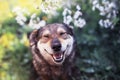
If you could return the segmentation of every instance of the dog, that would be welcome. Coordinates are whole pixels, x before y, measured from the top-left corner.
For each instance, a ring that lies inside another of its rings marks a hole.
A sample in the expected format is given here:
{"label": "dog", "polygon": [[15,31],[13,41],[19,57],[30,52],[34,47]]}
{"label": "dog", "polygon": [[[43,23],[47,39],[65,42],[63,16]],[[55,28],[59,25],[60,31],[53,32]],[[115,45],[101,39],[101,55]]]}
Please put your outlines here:
{"label": "dog", "polygon": [[77,68],[75,64],[76,46],[76,42],[74,34],[72,29],[67,25],[63,23],[52,23],[54,24],[49,24],[45,26],[40,28],[40,29],[35,30],[31,33],[29,38],[30,46],[32,52],[33,62],[34,67],[39,77],[38,80],[79,80],[81,79],[77,79],[76,74],[76,70],[77,72],[78,75],[80,73],[75,69],[78,69]]}

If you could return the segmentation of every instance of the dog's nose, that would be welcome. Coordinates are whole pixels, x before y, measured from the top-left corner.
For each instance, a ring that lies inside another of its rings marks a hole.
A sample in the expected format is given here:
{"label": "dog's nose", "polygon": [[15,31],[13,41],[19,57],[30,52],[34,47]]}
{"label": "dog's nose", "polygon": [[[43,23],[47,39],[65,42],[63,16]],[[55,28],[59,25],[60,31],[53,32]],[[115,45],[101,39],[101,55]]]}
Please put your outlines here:
{"label": "dog's nose", "polygon": [[61,45],[59,40],[55,38],[55,39],[52,40],[52,42],[51,46],[54,51],[56,51],[56,52],[61,50]]}

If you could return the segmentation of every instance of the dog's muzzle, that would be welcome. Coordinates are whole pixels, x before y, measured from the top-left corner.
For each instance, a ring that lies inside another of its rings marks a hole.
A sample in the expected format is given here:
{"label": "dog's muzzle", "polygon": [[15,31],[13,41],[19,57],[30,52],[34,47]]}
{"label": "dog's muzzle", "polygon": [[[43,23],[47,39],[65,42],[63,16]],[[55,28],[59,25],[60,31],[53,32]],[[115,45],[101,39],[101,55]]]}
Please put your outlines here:
{"label": "dog's muzzle", "polygon": [[44,50],[50,55],[51,55],[55,63],[56,61],[57,65],[59,63],[63,63],[64,59],[65,59],[65,55],[68,51],[70,46],[68,44],[67,47],[65,50],[66,51],[62,51],[56,52],[52,54],[50,54],[45,48]]}
{"label": "dog's muzzle", "polygon": [[51,48],[52,48],[54,52],[59,52],[61,49],[61,45],[60,41],[56,38],[54,38],[51,43]]}

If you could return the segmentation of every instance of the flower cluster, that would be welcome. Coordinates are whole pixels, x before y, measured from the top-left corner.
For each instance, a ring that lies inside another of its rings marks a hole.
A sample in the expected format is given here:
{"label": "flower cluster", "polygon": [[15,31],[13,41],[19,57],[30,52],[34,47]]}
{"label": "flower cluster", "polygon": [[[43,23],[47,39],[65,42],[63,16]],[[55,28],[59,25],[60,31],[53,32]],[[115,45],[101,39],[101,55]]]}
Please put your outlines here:
{"label": "flower cluster", "polygon": [[104,19],[100,19],[99,22],[100,26],[104,26],[106,28],[110,27],[113,28],[115,23],[114,22],[115,18],[116,20],[117,8],[115,2],[111,1],[111,2],[107,0],[102,0],[100,5],[100,0],[91,0],[93,6],[92,9],[94,12],[96,9],[99,10],[100,14],[100,16],[104,16],[106,18]]}
{"label": "flower cluster", "polygon": [[46,25],[46,21],[44,20],[40,20],[40,18],[35,15],[37,14],[33,14],[30,19],[28,26],[29,26],[34,29],[40,29],[38,28],[42,27]]}
{"label": "flower cluster", "polygon": [[[73,1],[67,0],[64,1],[64,2],[61,0],[46,0],[42,1],[42,2],[39,7],[42,11],[43,12],[50,15],[47,16],[49,17],[50,19],[52,15],[49,14],[51,14],[58,15],[54,13],[57,13],[56,9],[62,8],[64,9],[62,14],[63,16],[63,22],[71,26],[71,27],[73,26],[77,27],[82,28],[86,25],[86,23],[85,19],[82,18],[82,14],[83,15],[81,11],[81,7],[76,3],[76,0],[72,2]],[[116,23],[118,18],[117,17],[118,10],[116,4],[114,0],[90,0],[90,1],[92,4],[92,9],[93,11],[98,10],[99,12],[99,16],[100,14],[101,18],[98,23],[99,23],[100,26],[104,26],[106,28],[110,27],[113,28]],[[27,25],[31,27],[32,28],[37,28],[37,30],[40,26],[44,26],[46,23],[46,21],[44,20],[40,20],[40,18],[35,15],[37,14],[34,14],[30,15],[29,11],[25,9],[22,9],[18,7],[13,10],[13,12],[17,13],[16,14],[16,19],[17,23],[18,23],[22,26]],[[78,5],[76,6],[76,11],[71,10],[71,6],[74,6],[72,5]],[[26,17],[26,15],[29,16],[31,16],[28,24],[26,24],[26,21],[28,21]],[[70,8],[65,8],[68,7]]]}
{"label": "flower cluster", "polygon": [[[16,18],[15,18],[18,24],[22,26],[28,26],[32,29],[37,29],[46,25],[46,21],[44,20],[40,20],[40,18],[35,15],[37,14],[34,14],[30,15],[29,11],[26,9],[22,9],[19,7],[17,7],[13,9],[13,11],[16,15]],[[28,24],[27,21],[28,20],[26,16],[30,16],[30,19]]]}
{"label": "flower cluster", "polygon": [[70,0],[66,0],[62,1],[62,5],[61,3],[62,7],[66,8],[65,7],[71,8],[72,5],[76,6],[75,5],[77,4],[77,0],[72,1]]}
{"label": "flower cluster", "polygon": [[16,7],[12,10],[14,11],[12,12],[16,14],[16,18],[15,18],[18,24],[21,24],[19,25],[24,26],[26,21],[27,21],[27,17],[26,19],[25,14],[29,15],[30,13],[25,9],[21,9],[20,7]]}
{"label": "flower cluster", "polygon": [[[86,23],[85,19],[81,18],[82,15],[81,8],[79,5],[76,6],[76,8],[77,9],[74,14],[72,12],[70,9],[65,8],[63,12],[63,22],[69,25],[72,23],[74,24],[74,26],[81,28],[84,27]],[[73,16],[72,16],[73,15]]]}
{"label": "flower cluster", "polygon": [[40,8],[44,13],[49,14],[47,13],[51,14],[49,13],[53,14],[54,14],[54,13],[57,9],[61,7],[61,5],[60,5],[62,1],[63,0],[45,0],[41,3]]}

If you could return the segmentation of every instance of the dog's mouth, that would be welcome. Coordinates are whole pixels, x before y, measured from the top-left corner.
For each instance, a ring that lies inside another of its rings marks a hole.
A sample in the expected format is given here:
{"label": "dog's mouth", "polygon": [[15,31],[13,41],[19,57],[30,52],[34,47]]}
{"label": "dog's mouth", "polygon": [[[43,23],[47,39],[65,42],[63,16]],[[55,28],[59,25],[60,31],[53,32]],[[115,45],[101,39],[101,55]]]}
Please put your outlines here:
{"label": "dog's mouth", "polygon": [[58,52],[51,54],[45,49],[44,49],[47,53],[51,55],[54,61],[58,63],[63,61],[64,57],[64,52],[66,51],[62,52],[60,52],[62,51]]}
{"label": "dog's mouth", "polygon": [[51,55],[53,58],[55,62],[62,62],[63,61],[64,53],[65,52],[59,52],[57,53],[51,54]]}
{"label": "dog's mouth", "polygon": [[47,53],[51,55],[53,59],[56,63],[62,63],[63,62],[65,58],[65,54],[68,52],[69,46],[68,44],[67,47],[65,51],[62,51],[56,52],[52,54],[51,54],[45,49],[44,49]]}

